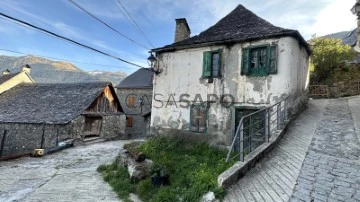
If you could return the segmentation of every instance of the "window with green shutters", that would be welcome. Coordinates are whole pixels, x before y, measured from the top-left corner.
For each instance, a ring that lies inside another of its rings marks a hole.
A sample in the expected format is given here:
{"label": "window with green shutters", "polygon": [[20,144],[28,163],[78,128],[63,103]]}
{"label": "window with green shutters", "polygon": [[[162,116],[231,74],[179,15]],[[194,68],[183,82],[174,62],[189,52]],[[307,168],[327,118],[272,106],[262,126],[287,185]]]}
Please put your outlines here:
{"label": "window with green shutters", "polygon": [[190,131],[195,132],[201,133],[205,133],[207,130],[207,120],[208,114],[207,116],[208,110],[207,103],[202,103],[204,104],[195,104],[191,106],[190,111]]}
{"label": "window with green shutters", "polygon": [[277,50],[277,45],[268,45],[264,46],[260,46],[245,48],[242,49],[242,60],[241,73],[242,75],[253,76],[267,76],[270,74],[276,74],[277,72],[277,57],[278,59]]}
{"label": "window with green shutters", "polygon": [[203,73],[202,77],[207,78],[212,78],[210,77],[217,78],[221,77],[221,51],[219,50],[215,51],[207,51],[203,53]]}

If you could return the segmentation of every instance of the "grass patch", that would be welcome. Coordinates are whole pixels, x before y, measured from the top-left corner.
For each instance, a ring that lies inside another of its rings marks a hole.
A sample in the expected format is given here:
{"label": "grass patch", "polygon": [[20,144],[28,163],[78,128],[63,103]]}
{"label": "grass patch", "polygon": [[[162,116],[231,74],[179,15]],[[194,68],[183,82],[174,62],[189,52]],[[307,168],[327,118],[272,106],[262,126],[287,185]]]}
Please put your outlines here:
{"label": "grass patch", "polygon": [[109,183],[120,198],[125,200],[125,202],[131,201],[129,199],[129,195],[130,193],[134,193],[136,189],[136,187],[135,183],[131,181],[128,172],[126,168],[121,167],[117,166],[116,162],[113,163],[108,165],[102,165],[97,168],[97,171],[101,173],[105,181]]}
{"label": "grass patch", "polygon": [[217,197],[221,199],[225,194],[223,189],[217,186],[217,176],[233,165],[234,161],[225,163],[226,151],[212,147],[205,143],[196,143],[183,140],[178,140],[161,137],[156,137],[141,145],[126,145],[125,148],[138,152],[142,152],[150,159],[154,161],[154,170],[161,169],[170,174],[170,179],[171,185],[162,187],[154,187],[151,182],[150,178],[137,182],[131,182],[126,169],[117,167],[115,163],[105,166],[100,166],[97,170],[103,174],[105,180],[111,185],[120,198],[127,199],[130,193],[137,193],[143,201],[156,202],[164,202],[169,201],[173,202],[180,201],[198,201],[202,195],[209,191],[213,191]]}

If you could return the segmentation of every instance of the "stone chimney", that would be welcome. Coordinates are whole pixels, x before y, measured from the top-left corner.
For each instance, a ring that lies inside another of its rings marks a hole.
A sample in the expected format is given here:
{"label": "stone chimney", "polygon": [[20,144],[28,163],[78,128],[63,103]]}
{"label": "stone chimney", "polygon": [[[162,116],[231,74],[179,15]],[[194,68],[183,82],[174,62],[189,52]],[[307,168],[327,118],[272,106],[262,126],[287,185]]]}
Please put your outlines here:
{"label": "stone chimney", "polygon": [[22,72],[23,71],[27,73],[30,74],[31,67],[27,64],[22,68]]}
{"label": "stone chimney", "polygon": [[176,43],[177,42],[182,41],[189,38],[191,33],[189,26],[185,18],[180,18],[175,20],[176,22],[176,26],[174,42]]}
{"label": "stone chimney", "polygon": [[7,75],[11,73],[9,69],[7,69],[1,73],[3,74],[1,75]]}

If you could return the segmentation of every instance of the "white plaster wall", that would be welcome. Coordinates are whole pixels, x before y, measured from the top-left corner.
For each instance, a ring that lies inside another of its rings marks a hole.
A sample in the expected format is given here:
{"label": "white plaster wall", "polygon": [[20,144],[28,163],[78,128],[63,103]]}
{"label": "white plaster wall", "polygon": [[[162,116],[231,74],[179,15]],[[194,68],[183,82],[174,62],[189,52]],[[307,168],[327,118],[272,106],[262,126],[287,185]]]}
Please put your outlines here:
{"label": "white plaster wall", "polygon": [[[295,38],[289,37],[285,37],[280,39],[272,39],[234,45],[229,47],[223,46],[217,46],[197,48],[166,53],[158,55],[159,63],[159,67],[163,71],[154,78],[154,91],[151,121],[151,127],[158,128],[163,128],[182,129],[187,130],[190,117],[190,112],[189,108],[180,108],[179,105],[184,103],[179,102],[180,94],[190,94],[189,100],[193,101],[196,94],[200,95],[203,101],[209,101],[206,94],[215,94],[219,97],[225,94],[230,94],[234,96],[237,105],[244,106],[264,106],[273,104],[285,97],[290,95],[295,98],[304,93],[308,80],[308,73],[309,67],[308,55],[306,51]],[[250,77],[241,75],[241,65],[242,47],[261,45],[275,43],[278,43],[278,73],[264,77]],[[222,61],[223,75],[221,79],[215,78],[213,83],[208,83],[207,79],[202,79],[203,57],[203,51],[222,49]],[[209,112],[209,117],[213,115],[216,120],[209,120],[209,125],[215,124],[220,132],[224,131],[224,127],[228,127],[231,120],[231,110],[223,107],[218,104],[212,104]],[[171,105],[166,105],[167,100],[176,101]]]}

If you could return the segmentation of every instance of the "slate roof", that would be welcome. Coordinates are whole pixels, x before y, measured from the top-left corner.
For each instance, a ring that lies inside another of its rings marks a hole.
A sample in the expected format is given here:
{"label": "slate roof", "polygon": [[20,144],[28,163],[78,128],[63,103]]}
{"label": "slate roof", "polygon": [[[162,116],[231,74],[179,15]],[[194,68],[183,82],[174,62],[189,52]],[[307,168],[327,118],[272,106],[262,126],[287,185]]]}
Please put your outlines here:
{"label": "slate roof", "polygon": [[2,84],[11,79],[20,73],[14,73],[10,74],[2,75],[0,78],[0,84]]}
{"label": "slate roof", "polygon": [[141,68],[137,70],[137,71],[130,75],[125,78],[120,84],[115,87],[117,88],[152,88],[153,86],[152,82],[154,73],[151,69],[145,68]]}
{"label": "slate roof", "polygon": [[36,123],[59,124],[64,124],[69,122],[78,116],[88,108],[92,103],[103,91],[106,86],[111,85],[111,83],[78,83],[76,84],[24,84],[17,86],[10,90],[0,95],[0,123]]}
{"label": "slate roof", "polygon": [[323,36],[322,38],[332,38],[341,39],[343,43],[343,44],[347,44],[351,46],[355,46],[357,42],[357,36],[356,29],[355,29],[351,31],[345,31],[331,34]]}
{"label": "slate roof", "polygon": [[193,47],[197,47],[229,43],[251,41],[270,38],[288,36],[295,37],[306,48],[309,53],[311,52],[309,46],[297,30],[286,29],[279,27],[273,25],[267,21],[261,18],[240,4],[234,10],[211,27],[197,35],[185,40],[165,46],[161,48],[153,49],[156,52],[161,52],[174,51],[178,49],[184,49]]}

